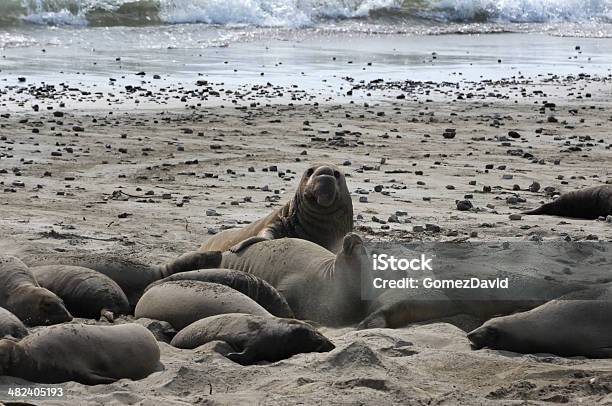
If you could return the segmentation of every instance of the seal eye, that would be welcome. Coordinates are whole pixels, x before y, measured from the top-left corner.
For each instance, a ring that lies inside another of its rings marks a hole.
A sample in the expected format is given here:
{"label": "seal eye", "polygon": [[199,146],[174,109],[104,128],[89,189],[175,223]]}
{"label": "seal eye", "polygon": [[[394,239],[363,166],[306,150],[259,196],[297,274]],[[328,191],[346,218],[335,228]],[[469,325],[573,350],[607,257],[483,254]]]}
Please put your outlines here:
{"label": "seal eye", "polygon": [[306,176],[309,177],[313,174],[314,170],[313,168],[309,168],[307,172],[306,171]]}
{"label": "seal eye", "polygon": [[334,177],[337,179],[341,178],[340,177],[340,172],[335,170],[334,173]]}

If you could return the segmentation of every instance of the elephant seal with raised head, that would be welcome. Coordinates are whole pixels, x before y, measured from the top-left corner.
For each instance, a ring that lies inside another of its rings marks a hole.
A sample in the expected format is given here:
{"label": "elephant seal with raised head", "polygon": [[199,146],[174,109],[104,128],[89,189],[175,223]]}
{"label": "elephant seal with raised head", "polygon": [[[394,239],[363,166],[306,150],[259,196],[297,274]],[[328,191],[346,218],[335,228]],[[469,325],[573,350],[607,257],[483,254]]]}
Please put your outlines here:
{"label": "elephant seal with raised head", "polygon": [[220,284],[190,280],[167,281],[149,289],[140,299],[135,310],[135,317],[139,318],[143,317],[153,319],[167,321],[177,330],[181,330],[186,326],[200,319],[224,313],[246,313],[266,317],[271,317],[270,313],[249,297],[229,287]]}
{"label": "elephant seal with raised head", "polygon": [[15,315],[24,323],[31,326],[56,324],[72,320],[72,316],[65,307],[61,299],[50,291],[40,286],[32,273],[24,263],[17,258],[9,256],[0,256],[0,305]]}
{"label": "elephant seal with raised head", "polygon": [[522,213],[528,215],[551,215],[574,218],[587,219],[596,219],[599,217],[605,217],[612,214],[612,185],[603,185],[574,191],[562,194],[558,198],[535,209]]}
{"label": "elephant seal with raised head", "polygon": [[341,248],[342,238],[353,229],[353,212],[352,201],[346,183],[345,177],[337,166],[330,164],[314,164],[304,172],[293,198],[283,206],[261,219],[241,229],[231,229],[223,231],[209,238],[201,247],[200,251],[224,251],[229,250],[238,252],[257,242],[285,237],[305,239],[319,245],[335,253]]}
{"label": "elephant seal with raised head", "polygon": [[572,293],[546,303],[529,311],[491,319],[478,328],[469,333],[468,337],[476,350],[484,347],[527,354],[534,353],[550,353],[562,356],[583,356],[593,358],[612,358],[612,294],[609,288],[595,289]]}
{"label": "elephant seal with raised head", "polygon": [[17,342],[7,339],[0,340],[0,375],[13,376],[39,383],[57,383],[73,381],[89,385],[110,383],[123,378],[136,380],[141,379],[160,369],[160,350],[153,334],[144,327],[137,324],[126,324],[110,326],[103,326],[79,324],[64,324],[41,329]]}
{"label": "elephant seal with raised head", "polygon": [[184,280],[194,280],[215,283],[224,285],[234,289],[246,295],[258,303],[274,316],[288,318],[293,318],[294,315],[285,298],[270,284],[257,276],[244,272],[236,270],[217,268],[208,269],[176,273],[152,284],[147,287],[147,290],[162,283],[169,281]]}
{"label": "elephant seal with raised head", "polygon": [[98,319],[102,316],[110,322],[114,321],[114,315],[129,314],[130,306],[127,298],[121,288],[110,278],[96,271],[87,268],[65,265],[48,265],[44,266],[32,267],[30,269],[41,286],[53,292],[63,300],[68,309],[74,316],[79,317]]}
{"label": "elephant seal with raised head", "polygon": [[223,341],[230,345],[234,351],[223,355],[231,360],[242,365],[248,365],[260,361],[276,362],[300,353],[317,352],[328,352],[335,348],[329,340],[310,325],[299,320],[270,317],[262,317],[245,314],[224,314],[205,318],[197,321],[184,328],[173,338],[171,345],[179,348],[192,349],[213,341]]}
{"label": "elephant seal with raised head", "polygon": [[362,276],[369,276],[370,264],[362,240],[357,234],[349,233],[343,238],[341,251],[335,254],[312,242],[295,238],[276,239],[255,244],[238,253],[224,252],[220,267],[240,270],[260,277],[275,287],[286,300],[298,319],[314,321],[328,326],[340,326],[354,324],[363,318],[366,304],[361,298]]}

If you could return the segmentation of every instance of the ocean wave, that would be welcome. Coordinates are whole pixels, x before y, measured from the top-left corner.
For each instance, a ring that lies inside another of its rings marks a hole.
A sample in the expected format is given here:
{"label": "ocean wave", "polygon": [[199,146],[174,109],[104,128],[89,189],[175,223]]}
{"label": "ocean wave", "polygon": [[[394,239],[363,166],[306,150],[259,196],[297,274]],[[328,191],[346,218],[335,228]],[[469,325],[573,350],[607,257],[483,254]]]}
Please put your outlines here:
{"label": "ocean wave", "polygon": [[311,27],[328,20],[365,19],[376,21],[416,19],[440,22],[547,22],[596,20],[612,23],[612,0],[0,0],[0,26],[6,26],[23,24],[89,26],[143,25],[197,23],[225,25],[246,25],[276,27]]}

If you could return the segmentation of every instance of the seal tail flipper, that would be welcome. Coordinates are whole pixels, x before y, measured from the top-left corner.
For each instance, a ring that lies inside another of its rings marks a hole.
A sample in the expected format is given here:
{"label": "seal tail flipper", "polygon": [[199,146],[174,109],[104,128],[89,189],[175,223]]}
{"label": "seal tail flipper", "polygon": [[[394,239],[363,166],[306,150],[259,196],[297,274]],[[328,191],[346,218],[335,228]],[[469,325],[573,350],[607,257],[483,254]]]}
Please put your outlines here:
{"label": "seal tail flipper", "polygon": [[255,236],[246,239],[237,244],[236,244],[229,249],[230,252],[234,253],[238,253],[243,250],[256,243],[266,241],[270,239],[270,238],[262,236]]}
{"label": "seal tail flipper", "polygon": [[99,318],[103,319],[102,318],[106,319],[109,323],[114,323],[115,318],[113,312],[107,309],[102,309],[100,313],[101,317]]}
{"label": "seal tail flipper", "polygon": [[166,264],[161,266],[162,278],[176,273],[191,271],[201,269],[214,268],[220,266],[222,255],[221,251],[194,251],[190,252],[187,252],[176,259]]}

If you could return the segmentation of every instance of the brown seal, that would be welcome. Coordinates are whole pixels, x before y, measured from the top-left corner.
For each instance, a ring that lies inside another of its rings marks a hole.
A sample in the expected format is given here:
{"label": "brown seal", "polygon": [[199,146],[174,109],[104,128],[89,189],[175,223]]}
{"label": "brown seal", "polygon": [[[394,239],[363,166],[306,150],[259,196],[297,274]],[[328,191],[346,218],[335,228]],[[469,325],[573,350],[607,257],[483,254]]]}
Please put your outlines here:
{"label": "brown seal", "polygon": [[311,320],[328,326],[341,326],[353,324],[362,319],[365,314],[365,303],[361,298],[362,276],[369,276],[370,264],[362,240],[357,234],[349,233],[343,239],[342,249],[336,255],[317,244],[302,239],[292,238],[276,239],[255,244],[238,253],[224,252],[220,267],[240,270],[253,274],[265,280],[277,289],[286,299],[298,319]]}
{"label": "brown seal", "polygon": [[307,323],[296,320],[271,317],[262,317],[251,315],[234,313],[208,317],[197,321],[184,328],[173,339],[170,345],[185,349],[192,349],[213,341],[223,341],[230,345],[234,351],[223,355],[231,360],[242,365],[248,365],[260,361],[276,362],[300,353],[317,352],[328,352],[336,347],[324,336]]}
{"label": "brown seal", "polygon": [[54,324],[72,320],[71,316],[60,298],[50,291],[39,286],[34,276],[24,263],[17,258],[9,256],[0,256],[0,305],[14,314],[27,325],[33,326]]}
{"label": "brown seal", "polygon": [[599,217],[605,217],[612,214],[612,185],[603,185],[574,191],[563,194],[553,201],[545,204],[535,209],[522,213],[528,215],[553,215],[565,217],[585,219],[596,219]]}
{"label": "brown seal", "polygon": [[342,237],[353,230],[353,211],[351,198],[346,183],[345,177],[337,166],[330,164],[317,164],[310,167],[304,172],[293,198],[287,203],[267,216],[241,229],[232,229],[223,231],[209,238],[201,247],[201,251],[230,251],[238,252],[255,243],[262,241],[287,237],[298,238],[311,241],[335,253],[341,248]]}
{"label": "brown seal", "polygon": [[70,312],[76,317],[80,317],[97,319],[103,317],[112,323],[115,315],[129,314],[130,306],[127,298],[121,288],[110,278],[96,271],[83,267],[64,265],[46,265],[48,266],[31,267],[30,269],[41,286],[50,290],[62,299]]}
{"label": "brown seal", "polygon": [[74,381],[90,385],[110,383],[123,378],[136,380],[141,379],[160,369],[160,350],[153,334],[143,326],[136,324],[126,324],[110,326],[102,326],[79,324],[64,324],[41,329],[17,342],[7,339],[0,340],[0,375],[14,376],[38,383],[57,383]]}

